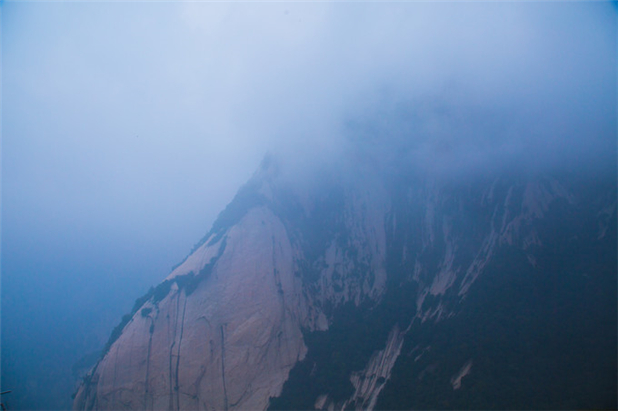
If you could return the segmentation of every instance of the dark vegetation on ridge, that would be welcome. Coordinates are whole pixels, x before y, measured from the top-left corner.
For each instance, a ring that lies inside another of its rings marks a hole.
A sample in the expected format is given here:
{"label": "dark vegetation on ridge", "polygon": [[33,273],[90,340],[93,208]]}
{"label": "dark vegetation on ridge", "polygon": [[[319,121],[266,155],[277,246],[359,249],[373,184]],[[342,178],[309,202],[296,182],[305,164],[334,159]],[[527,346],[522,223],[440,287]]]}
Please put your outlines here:
{"label": "dark vegetation on ridge", "polygon": [[[568,186],[575,194],[576,200],[557,199],[534,225],[541,242],[526,250],[536,258],[532,263],[519,245],[499,245],[481,276],[463,299],[452,290],[443,295],[428,295],[423,304],[423,311],[437,308],[441,304],[456,314],[438,322],[415,320],[406,336],[400,356],[378,399],[377,409],[567,409],[584,408],[615,409],[617,379],[615,365],[617,361],[616,300],[617,223],[615,209],[606,218],[599,213],[600,207],[616,196],[615,181],[590,183],[568,180]],[[384,348],[388,333],[396,322],[407,327],[416,312],[415,299],[418,284],[409,277],[417,258],[426,268],[419,280],[432,282],[428,272],[436,273],[446,245],[438,234],[433,249],[424,247],[421,240],[423,227],[417,224],[424,207],[407,191],[406,195],[394,201],[394,211],[388,222],[387,292],[377,305],[363,304],[357,307],[350,303],[335,308],[322,307],[331,315],[332,323],[327,331],[304,332],[308,355],[292,369],[279,397],[270,399],[270,409],[312,409],[318,396],[325,394],[339,406],[354,393],[349,374],[361,370],[375,351]],[[527,211],[522,208],[525,183],[529,179],[500,179],[493,188],[494,202],[482,202],[479,187],[471,185],[450,191],[451,197],[440,198],[443,215],[463,252],[454,262],[454,266],[468,267],[472,260],[471,254],[493,226],[498,227],[505,216],[511,218]],[[345,232],[335,228],[338,221],[327,215],[320,218],[331,223],[313,238],[335,238],[345,244]],[[460,388],[454,389],[453,378],[471,360],[471,373],[462,379]],[[303,278],[311,284],[320,268],[316,259]],[[599,219],[609,227],[603,237],[599,235]],[[316,241],[316,254],[326,249]],[[408,257],[402,259],[406,248]]]}
{"label": "dark vegetation on ridge", "polygon": [[259,205],[266,204],[266,200],[258,191],[260,182],[256,179],[252,179],[239,189],[233,200],[219,215],[212,227],[204,237],[194,245],[189,254],[178,264],[173,267],[172,271],[185,262],[189,256],[210,239],[209,246],[221,241],[217,255],[206,265],[202,269],[198,274],[190,273],[178,276],[170,280],[166,280],[155,287],[151,287],[147,293],[136,299],[131,311],[123,316],[120,322],[112,331],[110,336],[101,353],[101,359],[105,356],[113,344],[120,336],[123,330],[140,308],[149,301],[156,305],[168,295],[171,288],[172,283],[176,283],[180,289],[184,289],[186,295],[190,295],[204,279],[209,277],[216,262],[224,252],[226,245],[226,238],[223,238],[227,230],[239,222],[249,210]]}
{"label": "dark vegetation on ridge", "polygon": [[[542,245],[533,247],[537,265],[531,265],[523,251],[505,244],[499,248],[484,272],[468,293],[458,314],[437,323],[416,321],[407,336],[399,358],[377,404],[377,409],[576,409],[581,408],[616,409],[617,363],[616,268],[617,254],[615,209],[604,238],[599,238],[598,209],[592,205],[603,191],[612,193],[612,189],[589,187],[579,193],[586,201],[574,206],[561,199],[553,203],[543,219],[535,224]],[[472,360],[471,374],[461,379],[461,389],[454,390],[451,379],[468,360]]]}
{"label": "dark vegetation on ridge", "polygon": [[[377,304],[369,299],[358,306],[351,302],[335,307],[321,307],[333,319],[327,331],[314,331],[304,330],[304,338],[308,351],[306,357],[293,368],[283,387],[281,395],[270,399],[269,410],[313,409],[316,398],[327,393],[329,400],[340,405],[354,394],[354,388],[350,381],[350,375],[363,369],[375,351],[385,348],[388,335],[396,323],[402,329],[410,323],[416,312],[415,296],[418,284],[402,281],[405,275],[399,271],[402,267],[395,261],[391,261],[387,278],[388,286],[385,294]],[[358,266],[350,275],[357,278],[368,278],[372,284],[374,276],[369,266],[357,260],[358,250],[353,246],[343,220],[343,212],[345,204],[345,191],[336,186],[322,193],[322,197],[316,200],[316,206],[311,216],[297,223],[303,236],[303,249],[308,257],[301,268],[301,275],[305,283],[310,285],[318,280],[318,275],[322,269],[320,257],[334,241]]]}
{"label": "dark vegetation on ridge", "polygon": [[[444,294],[428,295],[420,308],[424,312],[443,306],[453,314],[437,322],[416,320],[419,285],[429,286],[442,264],[448,241],[455,241],[458,252],[452,263],[454,268],[469,267],[487,234],[506,219],[522,214],[526,178],[500,178],[491,188],[493,199],[487,199],[487,181],[453,185],[433,199],[437,217],[428,246],[425,203],[433,190],[409,178],[391,183],[392,210],[385,220],[387,288],[379,301],[361,300],[358,307],[351,302],[337,306],[325,302],[321,308],[331,321],[327,331],[302,330],[308,355],[293,367],[279,397],[270,399],[270,410],[313,409],[316,399],[324,394],[339,407],[355,392],[349,375],[364,369],[374,352],[384,348],[390,331],[398,323],[400,331],[410,326],[390,377],[379,381],[383,386],[376,407],[380,409],[495,409],[590,408],[615,409],[617,378],[616,284],[617,238],[616,209],[604,218],[598,210],[616,195],[616,181],[589,183],[569,180],[569,187],[581,201],[555,200],[542,218],[533,222],[540,241],[525,251],[516,244],[499,244],[482,274],[464,297],[458,295],[461,277]],[[189,273],[163,282],[136,300],[132,310],[113,331],[101,355],[105,355],[140,308],[142,317],[151,315],[153,308],[143,306],[149,301],[155,306],[168,295],[174,282],[188,297],[206,279],[226,247],[226,233],[254,207],[265,205],[282,221],[291,240],[303,254],[296,272],[308,290],[318,291],[320,274],[325,267],[323,256],[333,241],[355,265],[347,280],[375,281],[369,262],[359,260],[358,245],[346,226],[346,188],[327,182],[312,200],[314,206],[309,215],[291,190],[275,186],[272,202],[259,193],[260,181],[252,178],[222,212],[207,235],[196,244],[192,252],[208,241],[209,246],[220,243],[217,255],[198,273]],[[461,387],[454,390],[452,378],[471,360],[471,373],[461,380]],[[336,293],[344,291],[344,279],[333,274],[333,288]],[[608,228],[603,237],[598,234],[601,218]],[[415,263],[424,267],[416,273]],[[532,262],[526,252],[535,256]],[[521,230],[532,229],[523,224]]]}
{"label": "dark vegetation on ridge", "polygon": [[389,332],[396,323],[403,327],[411,320],[415,313],[415,303],[409,296],[415,292],[415,284],[408,283],[390,289],[378,305],[372,306],[369,302],[357,307],[351,302],[334,309],[332,322],[327,331],[304,331],[304,337],[308,350],[306,357],[292,369],[280,396],[270,400],[269,410],[292,410],[313,409],[315,400],[319,395],[328,394],[329,399],[339,404],[353,395],[354,389],[350,381],[351,373],[361,371],[365,366],[374,352],[385,348]]}
{"label": "dark vegetation on ridge", "polygon": [[[147,293],[135,300],[133,307],[130,313],[123,316],[121,321],[113,330],[101,354],[101,358],[107,354],[112,345],[120,336],[123,330],[140,308],[149,301],[156,306],[161,301],[169,294],[172,284],[176,283],[179,289],[184,291],[187,296],[193,293],[199,284],[204,280],[209,277],[214,266],[225,250],[226,244],[226,238],[223,238],[219,247],[218,254],[211,258],[210,262],[203,267],[196,276],[193,272],[183,275],[179,275],[171,279],[166,280],[155,287],[151,287]],[[147,317],[152,309],[148,308],[144,308],[141,312],[142,316]]]}

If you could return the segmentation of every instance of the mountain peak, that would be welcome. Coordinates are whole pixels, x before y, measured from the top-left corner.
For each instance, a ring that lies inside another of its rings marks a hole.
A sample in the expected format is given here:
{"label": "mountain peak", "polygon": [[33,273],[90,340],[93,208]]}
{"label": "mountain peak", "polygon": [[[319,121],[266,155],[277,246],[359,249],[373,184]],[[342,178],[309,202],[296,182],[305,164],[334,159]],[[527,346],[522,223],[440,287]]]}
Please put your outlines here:
{"label": "mountain peak", "polygon": [[[190,255],[158,286],[136,302],[136,307],[108,346],[108,351],[84,381],[75,399],[75,409],[310,409],[357,409],[392,408],[398,404],[407,408],[436,408],[440,398],[420,395],[420,387],[431,386],[458,408],[464,407],[466,395],[493,396],[493,403],[478,403],[480,408],[505,408],[509,398],[493,394],[505,377],[494,365],[500,352],[487,348],[498,344],[497,319],[522,331],[506,344],[515,350],[504,358],[536,364],[540,359],[522,340],[544,332],[542,326],[555,312],[561,322],[583,328],[585,316],[570,317],[576,310],[592,315],[588,302],[592,294],[611,301],[607,285],[616,277],[616,202],[602,185],[594,189],[544,176],[523,178],[500,177],[454,182],[419,178],[390,180],[368,173],[359,178],[318,176],[299,185],[283,173],[281,163],[269,154],[249,182],[242,187]],[[524,387],[523,398],[530,398],[533,388],[525,383],[531,371],[519,370],[515,373]],[[420,381],[413,397],[399,388],[408,381]],[[521,317],[518,311],[537,308],[539,317]],[[574,356],[576,365],[601,360]],[[578,298],[572,295],[595,272]],[[594,250],[607,250],[591,262],[589,255]],[[556,348],[557,340],[548,337],[547,349]],[[563,366],[559,358],[550,363],[556,370]],[[471,338],[465,327],[471,327],[479,338]],[[580,379],[571,376],[560,383],[569,384]],[[602,338],[616,340],[611,332]],[[499,295],[505,308],[495,303]]]}

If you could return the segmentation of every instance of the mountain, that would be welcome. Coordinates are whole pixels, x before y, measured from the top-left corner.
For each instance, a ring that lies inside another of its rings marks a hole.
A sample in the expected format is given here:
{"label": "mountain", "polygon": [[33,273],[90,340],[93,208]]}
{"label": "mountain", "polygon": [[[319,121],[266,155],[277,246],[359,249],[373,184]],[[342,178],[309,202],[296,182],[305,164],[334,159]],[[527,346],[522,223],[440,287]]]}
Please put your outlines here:
{"label": "mountain", "polygon": [[268,157],[214,223],[210,231],[164,281],[140,298],[112,334],[100,360],[84,378],[75,396],[74,409],[395,409],[616,408],[616,302],[617,258],[616,179],[596,176],[497,173],[437,179],[420,173],[385,175],[361,167],[353,173],[334,169],[296,180],[285,175],[276,159]]}

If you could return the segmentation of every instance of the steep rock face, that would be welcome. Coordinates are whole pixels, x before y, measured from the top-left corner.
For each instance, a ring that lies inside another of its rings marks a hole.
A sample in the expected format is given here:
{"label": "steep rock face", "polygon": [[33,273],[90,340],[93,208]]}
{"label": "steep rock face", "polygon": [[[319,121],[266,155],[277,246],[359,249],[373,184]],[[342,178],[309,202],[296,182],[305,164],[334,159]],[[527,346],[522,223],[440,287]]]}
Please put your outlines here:
{"label": "steep rock face", "polygon": [[342,409],[350,409],[354,408],[360,410],[374,409],[379,394],[387,378],[389,378],[393,367],[400,353],[404,338],[404,333],[400,331],[398,325],[395,325],[389,334],[385,347],[373,354],[367,365],[362,371],[353,373],[350,378],[355,390],[351,398],[343,405]]}
{"label": "steep rock face", "polygon": [[[293,271],[292,248],[281,222],[264,206],[251,210],[217,242],[204,244],[167,278],[171,283],[168,294],[159,302],[147,301],[133,317],[105,357],[98,365],[90,384],[91,390],[83,391],[83,402],[88,407],[106,409],[192,409],[265,408],[268,397],[276,394],[294,363],[305,355],[306,349],[303,342],[299,320],[300,310],[295,311],[290,307],[300,307],[301,291],[295,277],[279,275]],[[173,281],[191,273],[197,274],[209,265],[211,270],[192,292]]]}
{"label": "steep rock face", "polygon": [[117,330],[121,332],[108,343],[108,351],[86,378],[76,395],[74,409],[266,409],[271,397],[278,396],[290,370],[307,352],[302,330],[324,330],[328,328],[329,308],[351,301],[357,304],[367,299],[378,299],[385,288],[386,273],[384,267],[385,247],[383,195],[376,201],[369,197],[376,192],[346,192],[333,189],[314,202],[303,202],[296,193],[283,190],[273,182],[273,168],[265,165],[239,193],[198,246],[159,286],[137,301],[133,312]]}
{"label": "steep rock face", "polygon": [[[449,189],[440,196],[433,217],[424,227],[420,222],[402,225],[397,253],[401,253],[402,269],[418,282],[417,311],[407,330],[400,355],[375,406],[382,409],[525,409],[616,408],[616,368],[607,364],[616,362],[616,183],[615,178],[585,180],[537,176],[517,179],[498,179],[478,186],[459,187],[469,194],[457,194],[456,189]],[[406,202],[402,210],[409,210],[412,203]]]}
{"label": "steep rock face", "polygon": [[[505,293],[514,299],[502,322],[518,321],[515,326],[526,327],[537,322],[517,313],[524,307],[518,299],[539,298],[550,289],[563,294],[555,266],[569,254],[578,256],[576,274],[592,276],[584,297],[574,303],[573,311],[588,303],[593,293],[615,275],[616,243],[616,181],[595,187],[549,176],[521,177],[496,176],[451,182],[414,177],[387,179],[369,175],[351,179],[329,177],[310,184],[289,184],[279,178],[276,162],[266,161],[249,183],[242,189],[190,255],[159,286],[137,301],[132,314],[115,330],[105,354],[80,387],[73,408],[79,409],[313,409],[434,408],[503,408],[510,405],[503,397],[491,402],[466,401],[471,392],[487,397],[484,378],[494,378],[491,361],[497,361],[491,343],[503,337],[486,330],[499,320],[483,312],[483,307],[501,308],[491,303],[491,295],[502,295],[512,283],[528,282]],[[607,250],[599,264],[586,264],[586,256],[595,250]],[[478,338],[470,337],[465,328],[477,327]],[[440,400],[427,396],[426,392],[441,392]],[[604,293],[604,307],[613,302]],[[610,332],[605,339],[616,340]],[[529,378],[523,371],[518,378]]]}
{"label": "steep rock face", "polygon": [[[293,368],[280,396],[271,402],[272,409],[351,409],[520,408],[593,406],[612,406],[615,391],[607,381],[616,381],[615,368],[602,366],[602,357],[615,358],[615,333],[616,257],[616,180],[586,181],[554,176],[505,176],[459,181],[437,181],[415,178],[390,185],[391,207],[385,216],[387,285],[383,296],[372,305],[332,311],[328,334],[313,333],[305,337],[308,355]],[[571,366],[589,374],[593,368],[599,373],[593,380],[566,372]],[[569,386],[579,395],[566,399],[560,386]],[[517,401],[505,388],[516,384],[518,392]],[[571,330],[555,338],[549,330]],[[538,394],[548,389],[545,398]]]}

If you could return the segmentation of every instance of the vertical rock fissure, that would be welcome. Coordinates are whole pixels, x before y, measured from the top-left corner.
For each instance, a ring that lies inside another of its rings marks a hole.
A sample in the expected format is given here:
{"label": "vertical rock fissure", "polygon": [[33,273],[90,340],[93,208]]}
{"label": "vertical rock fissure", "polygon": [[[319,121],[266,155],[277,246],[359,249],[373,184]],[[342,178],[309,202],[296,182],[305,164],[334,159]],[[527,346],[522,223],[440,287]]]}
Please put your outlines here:
{"label": "vertical rock fissure", "polygon": [[[280,273],[277,267],[277,258],[276,254],[277,250],[277,243],[273,234],[272,239],[272,258],[273,272],[277,289],[277,293],[281,303],[281,309],[280,330],[276,333],[277,343],[277,348],[280,352],[282,350],[282,336],[284,332],[286,328],[286,309],[287,305],[285,299],[285,294],[283,290]],[[288,338],[284,337],[283,342],[285,344],[285,348],[283,351],[286,355],[290,352]],[[281,245],[279,242],[279,250],[281,251]],[[275,332],[274,327],[272,332]]]}
{"label": "vertical rock fissure", "polygon": [[176,366],[175,385],[174,389],[176,392],[176,397],[177,409],[180,410],[180,405],[179,374],[180,353],[181,349],[184,327],[186,308],[187,300],[185,296],[183,307],[183,312],[181,322],[181,326],[178,346],[177,353],[176,362]]}
{"label": "vertical rock fissure", "polygon": [[117,381],[117,377],[118,363],[117,359],[118,355],[117,352],[117,348],[115,352],[114,351],[115,361],[112,363],[114,364],[113,371],[114,369],[113,374],[112,386],[114,389],[112,392],[112,399],[115,400],[117,392],[118,392],[116,381]]}
{"label": "vertical rock fissure", "polygon": [[273,273],[275,278],[275,282],[277,289],[277,291],[280,297],[283,298],[283,290],[281,281],[280,274],[277,268],[276,251],[276,245],[275,238],[276,237],[272,236],[272,259]]}
{"label": "vertical rock fissure", "polygon": [[169,409],[171,410],[173,406],[173,395],[172,374],[172,351],[175,344],[175,340],[170,346],[169,363]]}
{"label": "vertical rock fissure", "polygon": [[149,317],[151,321],[149,332],[149,340],[147,353],[146,364],[145,382],[144,401],[144,409],[148,409],[148,405],[149,383],[150,360],[152,344],[152,340],[154,332],[154,319],[151,317]]}
{"label": "vertical rock fissure", "polygon": [[86,409],[95,409],[97,392],[98,381],[98,377],[93,382],[93,378],[97,375],[97,370],[102,360],[99,360],[94,367],[90,372],[85,385],[85,389],[84,402],[91,405]]}
{"label": "vertical rock fissure", "polygon": [[[286,309],[287,305],[285,299],[285,294],[283,290],[280,273],[277,267],[277,260],[276,256],[277,248],[277,244],[274,236],[272,236],[272,258],[273,272],[277,289],[277,293],[280,299],[281,303],[281,318],[280,322],[281,326],[280,330],[276,334],[278,350],[282,351],[282,338],[281,338],[286,327]],[[283,341],[285,345],[285,349],[284,351],[286,354],[290,352],[289,347],[288,339],[283,337]],[[279,248],[281,251],[281,245],[279,242]],[[273,328],[273,333],[275,330]]]}
{"label": "vertical rock fissure", "polygon": [[169,409],[173,411],[174,403],[174,387],[173,380],[174,382],[173,371],[173,349],[176,344],[176,333],[178,324],[179,304],[179,294],[176,294],[176,300],[177,300],[174,325],[174,329],[172,338],[173,340],[169,350],[169,370],[168,374],[169,382]]}
{"label": "vertical rock fissure", "polygon": [[226,385],[225,372],[225,342],[224,329],[224,325],[220,325],[221,341],[221,362],[222,380],[224,399],[224,410],[227,411],[228,409],[228,401]]}

